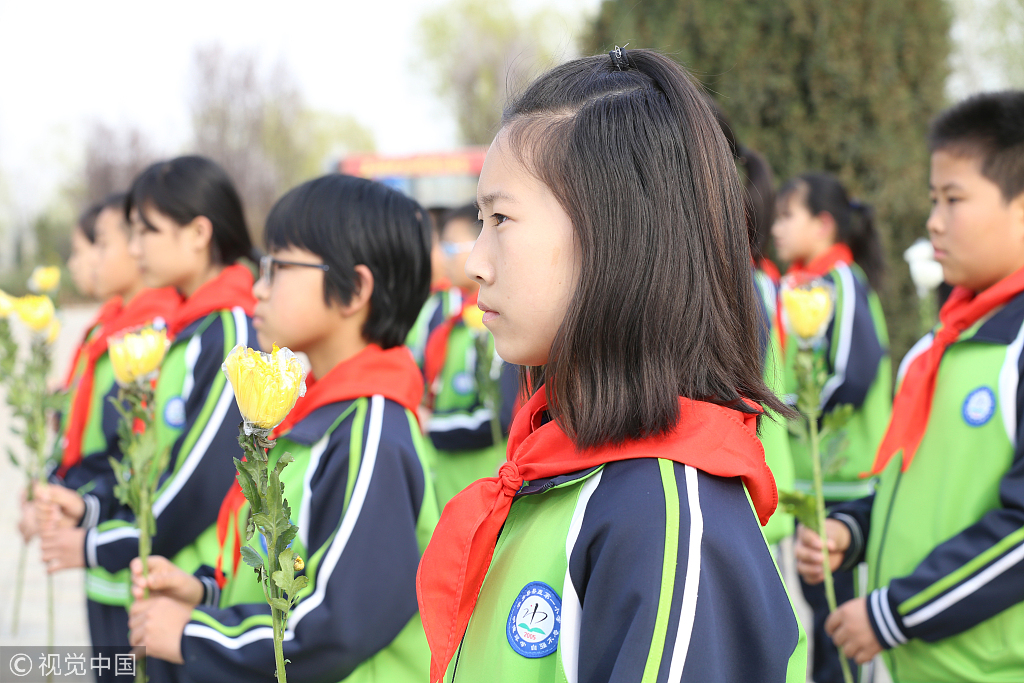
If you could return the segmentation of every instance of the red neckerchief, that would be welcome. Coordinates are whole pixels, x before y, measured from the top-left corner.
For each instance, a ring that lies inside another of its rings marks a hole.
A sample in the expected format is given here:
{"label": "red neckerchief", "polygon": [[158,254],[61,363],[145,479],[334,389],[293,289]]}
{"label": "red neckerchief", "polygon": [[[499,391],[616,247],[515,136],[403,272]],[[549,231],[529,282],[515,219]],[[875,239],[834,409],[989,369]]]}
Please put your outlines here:
{"label": "red neckerchief", "polygon": [[431,294],[442,292],[452,288],[452,283],[447,277],[443,277],[436,282],[431,285],[430,290]]}
{"label": "red neckerchief", "polygon": [[781,274],[775,263],[763,256],[754,266],[766,274],[773,283],[778,286],[781,280]]}
{"label": "red neckerchief", "polygon": [[120,308],[121,298],[117,297],[115,310],[113,300],[104,305],[97,323],[99,327],[83,345],[76,363],[84,362],[69,414],[62,459],[57,473],[63,477],[71,467],[82,460],[82,442],[91,411],[95,364],[107,351],[109,337],[117,332],[147,324],[157,317],[170,318],[181,303],[181,296],[172,288],[146,289],[137,294],[125,307]]}
{"label": "red neckerchief", "polygon": [[174,316],[168,322],[168,331],[171,338],[175,337],[190,324],[216,311],[241,307],[251,317],[256,303],[252,293],[254,281],[251,272],[239,263],[226,267],[214,278],[201,286],[180,306]]}
{"label": "red neckerchief", "polygon": [[[423,378],[410,352],[404,345],[383,350],[378,345],[372,344],[351,358],[338,364],[319,380],[308,379],[307,393],[298,399],[293,409],[271,435],[275,439],[285,434],[320,407],[334,403],[375,395],[381,395],[398,403],[415,414],[423,393]],[[241,555],[241,539],[238,533],[238,513],[246,500],[237,479],[222,502],[217,521],[217,535],[220,550],[216,559],[215,578],[222,589],[228,580],[223,572],[223,557],[229,529],[234,529],[234,575],[236,575]]]}
{"label": "red neckerchief", "polygon": [[680,419],[674,430],[666,435],[579,451],[555,420],[542,424],[547,405],[546,392],[541,387],[520,411],[511,427],[506,460],[496,477],[480,479],[454,497],[446,506],[421,561],[416,581],[421,618],[432,656],[430,682],[439,681],[460,642],[472,614],[500,532],[516,494],[525,481],[534,481],[580,471],[609,462],[640,458],[659,458],[687,464],[715,476],[742,477],[761,523],[765,525],[777,506],[778,494],[756,433],[756,416],[709,403],[680,398]]}
{"label": "red neckerchief", "polygon": [[116,317],[121,310],[123,302],[121,296],[113,296],[103,303],[94,320],[88,325],[81,341],[75,352],[64,383],[64,390],[70,391],[78,374],[79,365],[89,341],[97,334],[101,334],[103,327]]}
{"label": "red neckerchief", "polygon": [[862,476],[876,475],[883,471],[893,456],[902,451],[902,472],[908,469],[924,436],[929,420],[939,367],[946,348],[958,339],[959,335],[994,310],[1004,305],[1024,291],[1024,267],[977,295],[964,287],[955,287],[940,312],[938,328],[930,347],[910,364],[895,399],[888,428],[878,450],[871,472]]}
{"label": "red neckerchief", "polygon": [[[435,381],[442,371],[446,360],[448,344],[452,330],[462,320],[464,311],[468,308],[476,306],[479,292],[477,291],[467,295],[463,292],[461,309],[435,328],[429,335],[424,354],[424,372],[427,390],[432,392]],[[432,393],[430,402],[432,405]]]}
{"label": "red neckerchief", "polygon": [[[825,252],[806,264],[802,261],[794,261],[787,271],[787,276],[794,275],[811,279],[824,276],[839,265],[854,263],[852,252],[848,245],[841,243],[836,243]],[[780,301],[776,308],[777,327],[780,337],[780,345],[784,352],[786,345],[786,331],[783,322],[783,308]]]}

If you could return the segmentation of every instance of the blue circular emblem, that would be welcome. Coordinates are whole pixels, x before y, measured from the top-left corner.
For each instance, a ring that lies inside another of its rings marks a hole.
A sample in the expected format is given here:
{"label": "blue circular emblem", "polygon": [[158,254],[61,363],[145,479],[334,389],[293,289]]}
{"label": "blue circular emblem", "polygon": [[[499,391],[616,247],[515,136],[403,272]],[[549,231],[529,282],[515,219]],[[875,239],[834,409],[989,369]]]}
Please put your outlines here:
{"label": "blue circular emblem", "polygon": [[554,589],[542,582],[535,581],[528,584],[521,590],[512,607],[507,622],[507,640],[514,651],[527,658],[542,658],[556,651],[560,629],[561,601]]}
{"label": "blue circular emblem", "polygon": [[963,403],[962,412],[964,420],[970,425],[977,427],[985,424],[994,416],[996,403],[995,396],[991,389],[983,386],[970,392]]}
{"label": "blue circular emblem", "polygon": [[463,372],[455,375],[452,379],[452,385],[454,390],[461,395],[467,395],[473,392],[475,388],[475,378],[471,373]]}
{"label": "blue circular emblem", "polygon": [[172,428],[180,428],[184,426],[186,421],[185,406],[185,402],[181,396],[175,396],[169,400],[165,406],[163,415],[165,423]]}

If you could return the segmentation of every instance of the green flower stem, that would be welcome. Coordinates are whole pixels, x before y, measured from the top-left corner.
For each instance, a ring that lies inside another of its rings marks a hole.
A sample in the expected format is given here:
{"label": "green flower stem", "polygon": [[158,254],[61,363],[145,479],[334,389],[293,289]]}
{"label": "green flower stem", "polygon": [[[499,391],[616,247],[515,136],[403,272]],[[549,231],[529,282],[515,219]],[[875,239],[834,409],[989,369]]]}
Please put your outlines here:
{"label": "green flower stem", "polygon": [[[814,482],[815,505],[818,533],[822,540],[822,562],[826,597],[830,612],[834,612],[837,607],[833,575],[831,568],[826,533],[826,513],[823,489],[823,472],[818,421],[821,416],[820,401],[821,391],[824,384],[825,373],[813,351],[809,349],[797,350],[796,365],[799,389],[798,408],[808,423],[808,431]],[[846,656],[840,650],[839,657],[845,683],[854,683]]]}
{"label": "green flower stem", "polygon": [[494,363],[494,349],[490,342],[490,334],[487,330],[480,332],[473,332],[477,359],[477,368],[476,377],[478,389],[483,401],[484,407],[491,411],[490,427],[493,444],[500,447],[504,440],[504,435],[500,419],[501,402],[500,383],[500,374],[497,378],[492,375],[492,367]]}
{"label": "green flower stem", "polygon": [[284,487],[280,480],[280,475],[285,466],[292,461],[290,454],[284,453],[271,469],[267,453],[276,445],[265,432],[255,431],[250,436],[244,433],[244,424],[238,441],[245,454],[245,461],[235,459],[239,485],[250,505],[245,538],[248,544],[258,528],[266,542],[267,554],[266,561],[249,545],[243,544],[241,551],[242,558],[255,572],[271,610],[273,629],[276,673],[277,683],[286,683],[286,661],[283,651],[283,643],[290,609],[298,601],[299,593],[309,584],[306,576],[295,577],[295,556],[290,546],[299,529],[291,522],[291,510],[284,496]]}
{"label": "green flower stem", "polygon": [[919,315],[922,335],[928,334],[933,329],[937,322],[936,302],[934,292],[930,292],[923,297],[919,297]]}
{"label": "green flower stem", "polygon": [[27,550],[28,544],[23,540],[21,544],[16,579],[13,611],[12,618],[12,631],[13,635],[17,636],[19,631],[20,611],[24,582],[24,577],[27,555]]}

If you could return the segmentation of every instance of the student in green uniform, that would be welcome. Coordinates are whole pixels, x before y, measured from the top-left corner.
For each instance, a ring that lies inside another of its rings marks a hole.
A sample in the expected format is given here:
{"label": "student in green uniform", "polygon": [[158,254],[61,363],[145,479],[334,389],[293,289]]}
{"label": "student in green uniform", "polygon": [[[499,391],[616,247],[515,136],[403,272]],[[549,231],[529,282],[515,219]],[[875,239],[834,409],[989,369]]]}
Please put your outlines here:
{"label": "student in green uniform", "polygon": [[[37,498],[42,505],[55,505],[70,511],[62,526],[70,527],[57,534],[54,527],[43,532],[42,552],[44,560],[51,559],[51,572],[62,568],[60,559],[51,557],[51,548],[64,537],[81,548],[85,535],[102,519],[108,519],[119,507],[111,492],[115,483],[110,459],[120,457],[118,438],[119,413],[112,402],[118,394],[107,350],[108,337],[118,332],[172,316],[180,303],[180,297],[173,289],[145,289],[138,261],[128,252],[129,232],[123,211],[125,194],[105,198],[93,226],[96,249],[93,277],[94,292],[105,302],[75,358],[75,370],[70,379],[68,406],[62,417],[57,469],[50,476],[51,486],[39,490]],[[91,641],[98,646],[127,643],[127,592],[108,592],[93,584],[89,575],[86,582],[87,610]]]}
{"label": "student in green uniform", "polygon": [[[265,234],[269,253],[262,261],[254,322],[261,346],[277,344],[306,354],[313,369],[309,389],[276,432],[279,440],[269,457],[289,452],[294,458],[281,477],[298,531],[292,547],[305,561],[305,573],[311,580],[289,618],[284,648],[289,677],[299,681],[409,683],[425,681],[430,658],[417,609],[414,581],[419,559],[439,516],[426,461],[427,444],[414,414],[423,392],[422,376],[403,342],[429,292],[430,229],[425,211],[413,200],[376,182],[335,174],[303,184],[280,199],[268,217]],[[204,564],[193,576],[161,558],[150,558],[150,599],[132,605],[132,643],[145,646],[149,655],[177,665],[161,667],[155,681],[274,681],[275,668],[270,608],[252,570],[239,559],[248,506],[238,486],[222,502],[220,519],[196,548]],[[135,561],[135,596],[142,597],[141,563]],[[258,533],[249,545],[265,554]]]}
{"label": "student in green uniform", "polygon": [[[841,604],[825,625],[837,645],[861,663],[881,652],[893,678],[897,683],[1004,682],[1024,680],[1024,339],[1024,90],[977,95],[940,114],[930,129],[932,211],[926,226],[947,283],[956,286],[941,311],[939,325],[919,342],[903,360],[892,419],[871,471],[882,476],[876,495],[834,508],[826,527],[834,567],[867,559],[870,594]],[[804,529],[797,548],[800,572],[809,583],[821,581],[821,540]]]}
{"label": "student in green uniform", "polygon": [[[130,253],[137,259],[145,286],[176,289],[183,301],[165,321],[172,341],[161,368],[155,395],[156,428],[159,446],[171,449],[168,468],[162,475],[153,510],[157,528],[151,550],[193,569],[196,561],[183,551],[217,519],[219,504],[235,478],[232,456],[241,453],[236,434],[240,417],[230,385],[219,368],[228,352],[238,343],[256,344],[250,316],[255,302],[252,296],[253,275],[237,260],[254,255],[240,200],[228,174],[205,157],[189,156],[156,163],[141,173],[133,183],[122,215],[131,223]],[[114,511],[88,531],[63,530],[44,555],[58,568],[87,567],[86,590],[93,599],[127,604],[130,586],[129,563],[138,553],[138,535],[130,509],[115,503],[112,492],[100,508]],[[64,513],[74,520],[81,516],[82,497],[60,505]]]}
{"label": "student in green uniform", "polygon": [[[774,178],[767,160],[756,151],[741,144],[723,110],[709,97],[709,102],[725,135],[739,171],[742,185],[748,239],[750,247],[754,284],[759,296],[762,317],[760,341],[765,367],[764,378],[767,385],[778,395],[783,395],[783,364],[780,332],[777,322],[778,290],[780,278],[778,268],[765,256],[775,211],[775,195]],[[762,421],[759,432],[767,463],[771,469],[779,491],[792,491],[794,487],[794,476],[788,429],[785,418]],[[777,510],[763,530],[766,538],[776,552],[778,542],[793,533],[794,518],[791,514]]]}
{"label": "student in green uniform", "polygon": [[[824,414],[846,405],[854,407],[851,419],[843,426],[844,447],[833,452],[841,466],[826,475],[823,488],[827,506],[872,493],[875,480],[860,477],[867,470],[888,423],[891,406],[891,366],[886,325],[877,293],[883,271],[882,247],[869,206],[852,200],[838,179],[829,174],[807,173],[790,180],[780,189],[778,201],[779,213],[772,230],[779,257],[791,263],[787,275],[797,278],[820,277],[834,284],[836,300],[835,313],[817,353],[824,356],[828,377],[823,388],[821,406]],[[812,678],[818,683],[841,683],[843,675],[838,653],[823,629],[829,606],[822,586],[802,583],[803,595],[814,611]],[[807,441],[790,436],[796,490],[813,492],[813,468]],[[796,340],[789,338],[785,354],[784,392],[793,403],[798,389],[795,368]],[[856,596],[855,571],[845,568],[835,575],[836,599],[843,602]]]}
{"label": "student in green uniform", "polygon": [[[438,502],[442,508],[456,494],[477,479],[494,475],[504,458],[507,433],[518,388],[517,369],[494,354],[493,338],[486,332],[466,323],[467,312],[480,314],[476,307],[478,284],[466,274],[465,266],[468,255],[480,232],[481,226],[476,205],[469,205],[449,211],[442,219],[441,246],[444,253],[447,276],[452,285],[448,295],[449,314],[431,328],[425,351],[424,369],[427,385],[427,432],[435,448],[433,472]],[[498,406],[487,405],[479,384],[482,372],[488,374],[498,384]],[[478,340],[482,338],[491,357],[490,366],[485,369],[478,353]],[[502,438],[495,444],[493,420],[497,420]]]}
{"label": "student in green uniform", "polygon": [[757,295],[753,287],[740,184],[725,139],[700,91],[676,62],[653,51],[614,49],[610,54],[570,61],[540,77],[506,109],[500,129],[486,156],[477,191],[483,228],[465,267],[481,287],[478,304],[501,357],[527,368],[532,396],[517,413],[499,475],[474,482],[448,503],[420,566],[418,586],[421,613],[432,655],[430,681],[805,681],[806,643],[761,529],[777,506],[776,488],[755,431],[763,403],[784,415],[790,412],[763,383]]}

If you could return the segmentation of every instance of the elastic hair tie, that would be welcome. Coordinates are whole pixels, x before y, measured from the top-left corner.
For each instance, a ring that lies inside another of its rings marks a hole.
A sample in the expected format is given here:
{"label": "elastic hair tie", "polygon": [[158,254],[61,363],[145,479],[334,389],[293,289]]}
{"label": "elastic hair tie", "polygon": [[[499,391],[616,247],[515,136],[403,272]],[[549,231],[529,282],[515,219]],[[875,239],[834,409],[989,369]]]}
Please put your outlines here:
{"label": "elastic hair tie", "polygon": [[[618,71],[625,71],[629,69],[628,57],[624,46],[620,48],[617,44],[609,53],[612,63]],[[629,46],[627,42],[625,46]]]}

